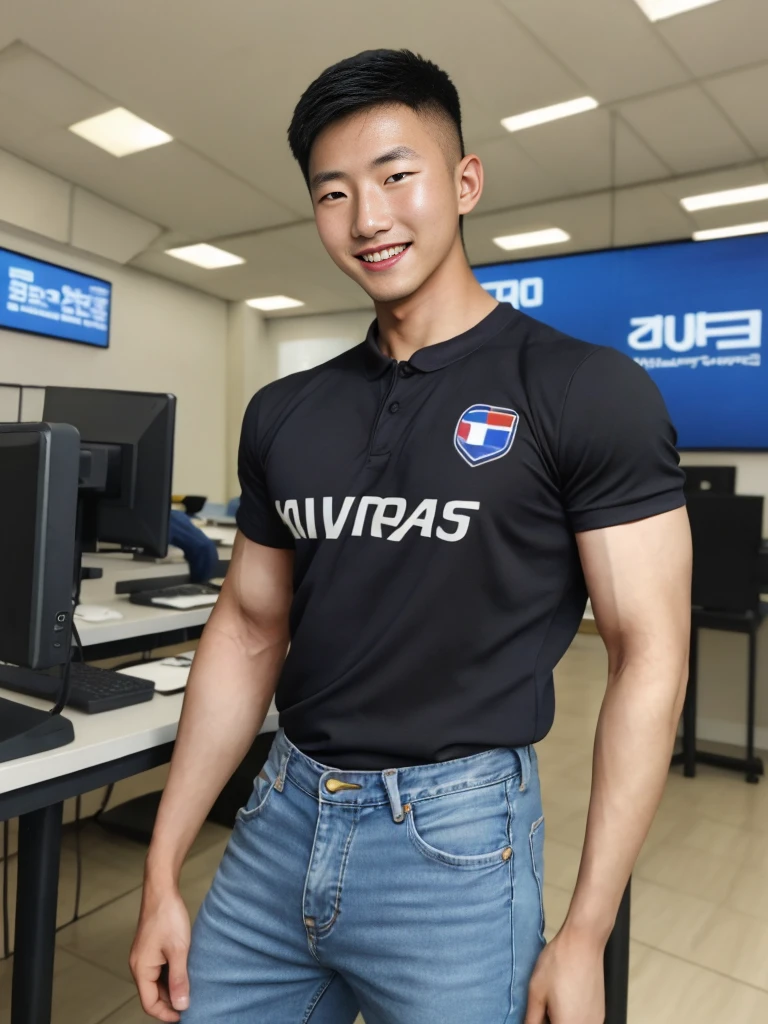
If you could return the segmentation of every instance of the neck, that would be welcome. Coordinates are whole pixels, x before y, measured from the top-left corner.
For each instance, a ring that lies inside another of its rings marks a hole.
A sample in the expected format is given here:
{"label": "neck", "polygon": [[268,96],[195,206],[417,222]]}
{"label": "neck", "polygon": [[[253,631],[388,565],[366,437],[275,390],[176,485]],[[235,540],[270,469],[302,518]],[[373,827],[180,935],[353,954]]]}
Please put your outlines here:
{"label": "neck", "polygon": [[375,303],[379,346],[383,354],[400,361],[407,361],[418,349],[450,339],[470,329],[487,316],[499,303],[478,283],[467,263],[458,235],[456,242],[447,258],[418,290],[405,299],[390,303]]}

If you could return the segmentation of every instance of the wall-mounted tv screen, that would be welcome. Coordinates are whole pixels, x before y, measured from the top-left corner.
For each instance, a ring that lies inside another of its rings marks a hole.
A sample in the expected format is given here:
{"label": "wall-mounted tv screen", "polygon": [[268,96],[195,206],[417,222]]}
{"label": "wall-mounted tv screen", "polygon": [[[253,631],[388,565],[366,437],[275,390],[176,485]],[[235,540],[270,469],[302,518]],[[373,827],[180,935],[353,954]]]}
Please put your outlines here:
{"label": "wall-mounted tv screen", "polygon": [[768,450],[768,361],[762,359],[763,327],[768,311],[768,234],[702,242],[670,243],[473,267],[476,277],[489,293],[571,336],[624,351],[649,372],[661,390],[678,433],[678,446],[688,450]]}
{"label": "wall-mounted tv screen", "polygon": [[8,329],[106,348],[109,344],[109,336],[112,286],[109,282],[56,265],[0,248],[0,327]]}

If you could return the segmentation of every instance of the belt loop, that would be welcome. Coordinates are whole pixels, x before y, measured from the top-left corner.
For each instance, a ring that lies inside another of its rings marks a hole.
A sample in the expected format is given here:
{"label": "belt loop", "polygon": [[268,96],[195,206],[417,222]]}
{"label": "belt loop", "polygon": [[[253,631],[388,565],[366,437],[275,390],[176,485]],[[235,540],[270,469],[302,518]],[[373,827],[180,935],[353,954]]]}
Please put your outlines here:
{"label": "belt loop", "polygon": [[388,769],[381,774],[389,797],[394,822],[401,823],[404,819],[404,813],[401,803],[397,780],[397,769]]}
{"label": "belt loop", "polygon": [[286,771],[291,754],[290,748],[282,757],[280,767],[274,788],[280,792],[283,792]]}
{"label": "belt loop", "polygon": [[532,758],[532,747],[527,746],[518,748],[518,753],[520,758],[521,768],[521,783],[519,789],[521,792],[526,790],[529,784],[531,776]]}

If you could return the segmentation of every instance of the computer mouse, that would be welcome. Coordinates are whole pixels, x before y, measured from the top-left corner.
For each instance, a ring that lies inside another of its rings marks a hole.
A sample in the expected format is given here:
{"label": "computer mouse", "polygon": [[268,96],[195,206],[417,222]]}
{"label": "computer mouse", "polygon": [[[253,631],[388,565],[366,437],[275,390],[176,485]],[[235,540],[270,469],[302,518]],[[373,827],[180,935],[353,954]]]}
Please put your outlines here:
{"label": "computer mouse", "polygon": [[88,622],[99,622],[122,619],[123,617],[122,613],[112,608],[106,606],[90,605],[81,605],[76,606],[75,617],[76,617]]}

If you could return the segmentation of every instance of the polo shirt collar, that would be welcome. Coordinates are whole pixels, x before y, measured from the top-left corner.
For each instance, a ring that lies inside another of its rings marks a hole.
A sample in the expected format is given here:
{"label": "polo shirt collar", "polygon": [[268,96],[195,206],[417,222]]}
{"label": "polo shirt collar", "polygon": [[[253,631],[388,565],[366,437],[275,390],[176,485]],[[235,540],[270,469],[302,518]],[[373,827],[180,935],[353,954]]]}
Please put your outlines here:
{"label": "polo shirt collar", "polygon": [[[499,303],[486,317],[467,331],[449,340],[425,346],[414,353],[407,363],[418,371],[429,372],[443,368],[467,356],[500,331],[518,314],[510,303]],[[369,380],[378,378],[391,367],[395,360],[383,354],[378,344],[378,321],[374,320],[369,327],[364,345],[365,372]]]}

